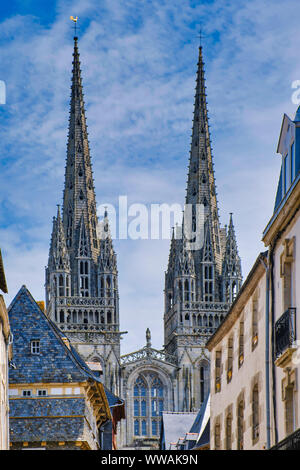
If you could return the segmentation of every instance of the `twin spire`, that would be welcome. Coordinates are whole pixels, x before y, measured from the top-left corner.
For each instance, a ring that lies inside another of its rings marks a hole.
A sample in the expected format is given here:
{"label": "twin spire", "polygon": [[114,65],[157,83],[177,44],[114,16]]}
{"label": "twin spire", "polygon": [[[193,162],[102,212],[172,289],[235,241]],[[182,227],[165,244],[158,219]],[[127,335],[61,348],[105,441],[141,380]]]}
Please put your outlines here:
{"label": "twin spire", "polygon": [[[62,218],[58,207],[57,215],[53,220],[53,226],[46,280],[49,279],[50,272],[57,271],[71,272],[72,295],[80,295],[82,281],[78,277],[78,272],[84,270],[83,275],[88,276],[90,281],[83,281],[89,285],[87,290],[90,296],[97,296],[98,288],[95,280],[97,275],[103,267],[107,273],[110,269],[117,273],[116,257],[113,248],[109,228],[104,241],[99,233],[96,201],[85,112],[80,64],[80,57],[78,47],[78,38],[74,37],[73,61],[68,135],[64,190],[63,195],[63,213]],[[89,262],[82,268],[77,268],[81,259]],[[104,218],[106,227],[108,227],[107,211]]]}
{"label": "twin spire", "polygon": [[[202,246],[196,246],[190,252],[183,234],[179,239],[173,234],[171,242],[168,269],[166,275],[166,290],[172,298],[176,298],[176,290],[172,293],[176,282],[176,278],[190,276],[191,282],[196,275],[197,295],[197,300],[212,300],[220,302],[227,302],[228,297],[224,293],[228,286],[224,281],[230,279],[229,284],[232,285],[236,280],[237,289],[241,284],[241,263],[239,259],[232,218],[230,214],[228,234],[225,228],[220,227],[215,179],[214,174],[206,95],[205,76],[202,45],[200,46],[198,56],[193,123],[186,194],[186,206],[182,220],[187,220],[192,229],[203,242]],[[203,208],[203,212],[199,211],[199,206]],[[192,220],[188,221],[190,215]]]}
{"label": "twin spire", "polygon": [[99,253],[99,244],[97,238],[96,228],[98,221],[92,169],[83,96],[79,54],[77,40],[75,36],[74,41],[73,63],[70,108],[68,141],[67,148],[67,162],[65,172],[65,183],[63,201],[63,223],[66,235],[66,240],[69,251],[73,251],[78,243],[78,231],[82,232],[82,219],[84,222],[88,250],[95,262]]}

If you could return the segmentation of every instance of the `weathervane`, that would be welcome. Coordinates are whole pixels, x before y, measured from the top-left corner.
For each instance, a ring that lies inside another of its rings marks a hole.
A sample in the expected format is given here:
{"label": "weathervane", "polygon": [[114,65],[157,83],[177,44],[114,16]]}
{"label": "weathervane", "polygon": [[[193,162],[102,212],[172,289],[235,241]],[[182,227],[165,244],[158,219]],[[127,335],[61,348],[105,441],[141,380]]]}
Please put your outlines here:
{"label": "weathervane", "polygon": [[77,27],[77,22],[78,18],[77,15],[75,19],[73,16],[70,16],[70,21],[71,19],[74,23],[74,27],[75,35],[76,37]]}

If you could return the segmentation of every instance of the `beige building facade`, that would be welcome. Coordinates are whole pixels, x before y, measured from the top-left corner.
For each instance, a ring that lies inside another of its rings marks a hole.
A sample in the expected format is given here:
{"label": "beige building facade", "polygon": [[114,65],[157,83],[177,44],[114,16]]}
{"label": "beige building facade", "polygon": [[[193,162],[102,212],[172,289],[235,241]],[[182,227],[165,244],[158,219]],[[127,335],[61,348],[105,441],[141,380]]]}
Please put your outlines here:
{"label": "beige building facade", "polygon": [[265,295],[266,273],[265,266],[267,259],[265,253],[261,253],[258,257],[235,302],[225,320],[206,345],[211,352],[211,389],[210,446],[212,450],[253,449],[257,450],[265,448],[266,442],[265,398],[266,394],[264,361],[265,351]]}
{"label": "beige building facade", "polygon": [[267,251],[260,254],[242,287],[226,318],[207,344],[212,357],[211,364],[211,426],[210,443],[211,449],[217,450],[234,449],[261,450],[265,449],[300,450],[300,410],[299,401],[300,347],[300,256],[299,251],[300,233],[300,111],[298,108],[294,121],[284,114],[277,151],[282,156],[282,163],[273,215],[263,233],[263,241]]}
{"label": "beige building facade", "polygon": [[269,282],[270,286],[269,299],[270,330],[272,334],[270,344],[270,353],[273,359],[270,374],[270,380],[272,392],[270,407],[270,415],[271,428],[270,443],[271,447],[283,450],[291,449],[300,450],[300,409],[299,405],[300,343],[300,322],[299,317],[300,307],[300,198],[300,113],[299,107],[293,121],[285,114],[283,119],[277,151],[282,157],[282,164],[275,205],[274,213],[263,234],[263,242],[269,250]]}

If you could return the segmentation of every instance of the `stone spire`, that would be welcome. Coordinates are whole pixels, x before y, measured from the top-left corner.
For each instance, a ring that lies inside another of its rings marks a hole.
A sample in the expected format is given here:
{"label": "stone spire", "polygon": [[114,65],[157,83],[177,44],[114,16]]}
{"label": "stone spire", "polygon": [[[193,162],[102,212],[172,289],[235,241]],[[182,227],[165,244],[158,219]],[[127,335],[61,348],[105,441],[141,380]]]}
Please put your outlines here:
{"label": "stone spire", "polygon": [[90,254],[94,261],[97,259],[99,252],[96,230],[97,224],[96,203],[91,162],[83,96],[79,55],[77,43],[77,36],[74,40],[73,63],[70,108],[68,141],[67,148],[67,160],[65,172],[65,183],[63,199],[63,224],[65,229],[67,245],[71,258],[77,254],[80,233],[82,232],[82,219],[85,226],[86,243]]}
{"label": "stone spire", "polygon": [[57,218],[53,217],[53,226],[49,253],[48,266],[50,270],[57,271],[70,271],[70,263],[69,256],[66,244],[63,226],[60,211],[60,207],[58,204],[57,214]]}
{"label": "stone spire", "polygon": [[46,295],[46,305],[48,312],[52,311],[52,319],[55,308],[56,299],[61,296],[70,296],[70,287],[71,283],[70,276],[70,259],[66,244],[64,231],[60,211],[60,207],[58,204],[57,216],[53,218],[53,225],[48,261],[48,265],[46,268],[46,281],[45,285]]}
{"label": "stone spire", "polygon": [[109,225],[109,221],[107,212],[105,209],[104,217],[100,224],[99,222],[98,229],[98,235],[100,242],[100,254],[98,260],[98,265],[99,273],[112,273],[117,274],[117,258],[114,249]]}
{"label": "stone spire", "polygon": [[[171,242],[168,267],[165,277],[165,312],[164,316],[165,346],[168,353],[176,355],[180,359],[186,344],[193,345],[196,351],[203,338],[212,334],[226,315],[230,305],[230,299],[224,295],[224,273],[223,264],[226,241],[226,230],[220,227],[209,127],[204,71],[203,52],[200,45],[198,58],[194,109],[192,135],[187,183],[186,199],[180,238],[173,235]],[[226,268],[227,277],[232,287],[237,292],[241,283],[241,277],[238,272],[233,276],[229,275]],[[232,243],[232,226],[230,226],[227,243]],[[196,334],[201,334],[199,339]],[[236,269],[240,266],[236,263]]]}
{"label": "stone spire", "polygon": [[75,36],[74,45],[69,125],[63,201],[63,216],[61,220],[60,209],[53,223],[53,229],[48,268],[46,268],[46,284],[47,314],[68,337],[72,345],[86,361],[101,365],[104,383],[114,391],[120,390],[120,375],[116,373],[118,367],[120,354],[119,307],[118,284],[116,255],[113,249],[106,212],[102,231],[108,235],[104,240],[97,232],[98,222],[91,162],[85,114],[77,38]]}
{"label": "stone spire", "polygon": [[223,263],[222,273],[223,283],[223,288],[224,296],[227,302],[232,302],[241,286],[242,282],[241,260],[238,254],[238,250],[233,222],[232,213],[230,213],[230,218],[228,230],[226,238],[226,245]]}
{"label": "stone spire", "polygon": [[[200,45],[199,52],[195,96],[193,126],[187,185],[186,200],[186,204],[203,204],[204,208],[204,216],[200,223],[203,224],[208,219],[209,230],[211,231],[211,243],[216,265],[217,273],[221,275],[222,257],[220,242],[220,230],[214,173],[213,169],[212,154],[209,129],[204,70],[202,48]],[[204,227],[196,227],[198,233]]]}

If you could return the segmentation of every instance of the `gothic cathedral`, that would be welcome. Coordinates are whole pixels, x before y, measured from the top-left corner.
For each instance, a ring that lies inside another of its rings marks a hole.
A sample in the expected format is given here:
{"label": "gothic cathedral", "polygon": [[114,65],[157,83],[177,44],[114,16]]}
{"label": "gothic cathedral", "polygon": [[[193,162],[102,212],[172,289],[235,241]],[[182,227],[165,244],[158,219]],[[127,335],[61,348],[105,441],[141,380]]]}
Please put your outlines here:
{"label": "gothic cathedral", "polygon": [[[134,447],[155,448],[158,444],[162,411],[179,412],[198,410],[209,392],[209,356],[205,346],[207,340],[225,316],[242,283],[241,265],[231,214],[228,228],[220,228],[207,111],[203,60],[201,45],[199,51],[192,137],[185,210],[181,226],[173,230],[168,265],[165,277],[164,348],[160,351],[151,347],[151,332],[146,330],[146,344],[141,350],[121,356],[120,339],[118,280],[117,261],[113,246],[107,212],[102,221],[98,223],[96,202],[84,104],[78,45],[75,36],[74,45],[70,111],[62,213],[59,206],[54,219],[45,284],[47,314],[67,336],[82,357],[92,369],[102,371],[103,382],[108,389],[125,400],[126,408],[126,419],[119,432],[119,447],[128,448]],[[190,214],[193,235],[201,234],[201,243],[192,245],[183,227]],[[202,216],[196,217],[200,206]]]}

